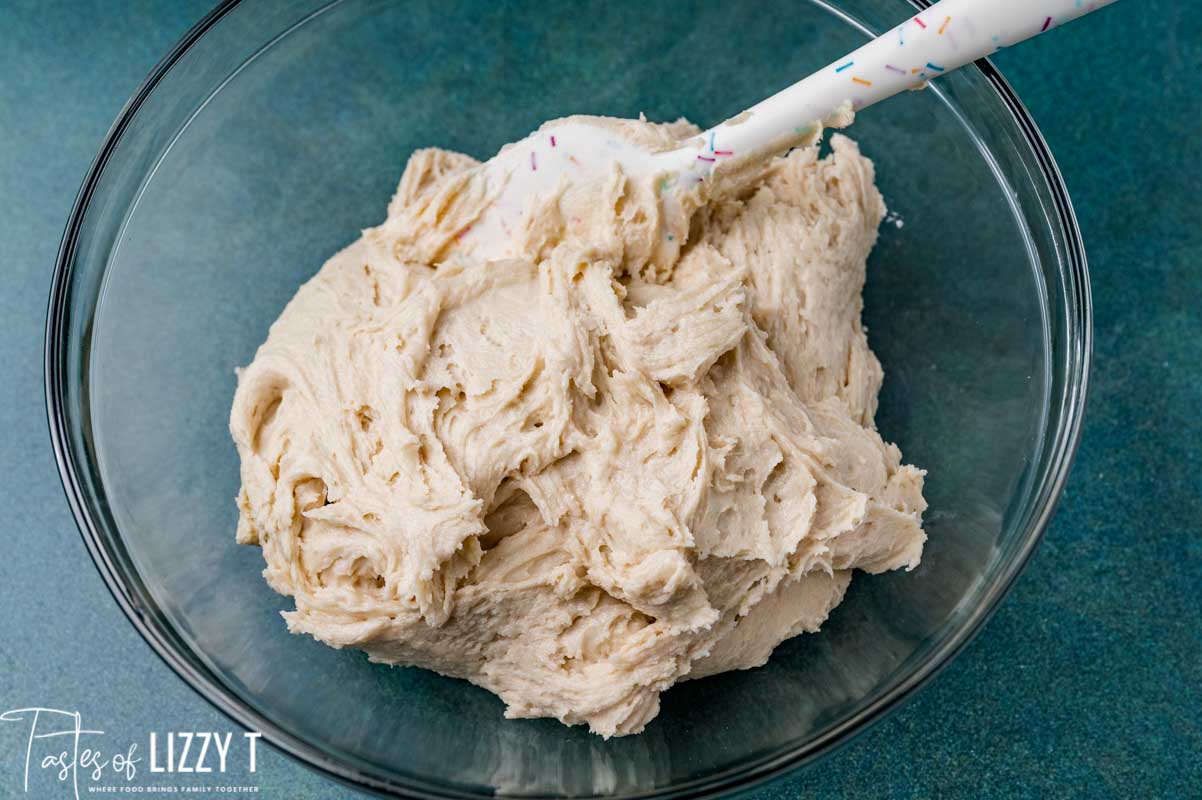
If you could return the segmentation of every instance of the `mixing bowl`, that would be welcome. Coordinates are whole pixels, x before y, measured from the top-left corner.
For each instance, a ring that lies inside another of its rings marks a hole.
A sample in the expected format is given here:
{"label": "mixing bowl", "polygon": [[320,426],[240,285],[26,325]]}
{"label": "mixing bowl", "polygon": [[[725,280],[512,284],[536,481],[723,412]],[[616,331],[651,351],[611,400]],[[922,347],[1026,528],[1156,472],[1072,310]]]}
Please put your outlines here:
{"label": "mixing bowl", "polygon": [[278,612],[291,604],[265,586],[259,551],[234,545],[238,460],[226,426],[237,366],[246,364],[291,295],[333,253],[380,219],[407,157],[415,148],[437,144],[484,158],[549,118],[581,112],[712,123],[791,82],[915,11],[901,0],[733,4],[711,0],[532,2],[246,0],[217,7],[164,59],[122,112],[85,181],[63,242],[50,302],[46,356],[49,417],[66,490],[95,562],[131,621],[180,676],[231,717],[313,767],[360,786],[404,796],[699,796],[739,788],[815,758],[899,704],[953,657],[993,611],[1037,543],[1065,479],[1079,431],[1090,350],[1090,310],[1085,258],[1064,186],[1033,122],[997,71],[985,61],[869,111],[850,131],[873,160],[891,212],[869,265],[865,318],[886,375],[877,425],[911,462],[928,469],[927,555],[915,572],[858,577],[822,632],[782,644],[766,667],[682,684],[665,694],[661,714],[642,734],[608,741],[549,720],[505,721],[500,701],[482,689],[421,670],[371,666],[363,655],[288,634]]}

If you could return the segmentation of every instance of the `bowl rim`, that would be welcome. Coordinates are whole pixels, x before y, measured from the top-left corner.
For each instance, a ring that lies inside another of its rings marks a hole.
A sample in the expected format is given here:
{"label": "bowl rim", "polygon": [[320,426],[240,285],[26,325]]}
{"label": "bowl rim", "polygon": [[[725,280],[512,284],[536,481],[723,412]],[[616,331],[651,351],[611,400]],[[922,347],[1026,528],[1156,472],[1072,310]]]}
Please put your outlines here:
{"label": "bowl rim", "polygon": [[[90,507],[80,479],[81,467],[70,445],[64,392],[68,357],[66,345],[71,269],[83,221],[102,174],[133,118],[170,69],[211,29],[244,0],[221,0],[164,55],[117,114],[87,172],[74,201],[56,258],[48,301],[44,345],[44,388],[48,425],[59,475],[75,521],[91,558],[113,598],[147,644],[188,686],[240,727],[262,732],[264,740],[276,749],[334,781],[359,789],[404,798],[471,798],[480,796],[420,781],[408,784],[386,775],[369,772],[331,756],[279,726],[235,695],[207,667],[188,661],[177,651],[168,631],[140,607],[127,579],[104,544],[94,509]],[[911,672],[870,705],[804,743],[747,765],[735,766],[677,785],[624,795],[627,800],[658,798],[702,798],[748,789],[829,754],[903,704],[947,666],[979,634],[1026,567],[1058,505],[1080,441],[1092,362],[1093,312],[1086,254],[1072,203],[1060,171],[1040,130],[1012,87],[988,58],[975,61],[975,66],[989,82],[1024,135],[1050,192],[1067,257],[1066,305],[1080,338],[1067,354],[1066,382],[1062,394],[1065,419],[1048,448],[1049,469],[1041,504],[1029,523],[1030,529],[992,591],[949,637],[925,656]],[[932,0],[905,0],[919,11],[930,7]]]}

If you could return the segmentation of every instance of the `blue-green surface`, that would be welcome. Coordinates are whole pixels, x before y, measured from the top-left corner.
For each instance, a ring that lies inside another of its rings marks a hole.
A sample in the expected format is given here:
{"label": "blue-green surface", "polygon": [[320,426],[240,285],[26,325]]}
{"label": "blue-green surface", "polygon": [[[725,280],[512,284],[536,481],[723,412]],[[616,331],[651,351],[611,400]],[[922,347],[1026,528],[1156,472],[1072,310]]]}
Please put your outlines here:
{"label": "blue-green surface", "polygon": [[[1202,109],[1202,25],[1190,3],[1129,0],[997,59],[1050,141],[1075,202],[1090,257],[1096,313],[1095,368],[1084,439],[1061,509],[1027,572],[977,641],[912,702],[817,766],[774,783],[758,797],[1202,797],[1202,423]],[[162,665],[123,618],[89,561],[59,488],[44,422],[41,367],[42,324],[55,250],[76,189],[109,123],[142,77],[209,4],[204,0],[125,3],[10,2],[0,7],[0,257],[5,283],[0,293],[0,532],[0,710],[33,705],[79,710],[115,742],[144,741],[147,730],[232,730],[232,726]],[[255,783],[265,798],[335,797],[354,794],[263,748],[257,774],[249,777],[240,761],[220,783]],[[0,797],[20,797],[25,741],[20,724],[1,724]],[[69,796],[35,774],[29,797]]]}

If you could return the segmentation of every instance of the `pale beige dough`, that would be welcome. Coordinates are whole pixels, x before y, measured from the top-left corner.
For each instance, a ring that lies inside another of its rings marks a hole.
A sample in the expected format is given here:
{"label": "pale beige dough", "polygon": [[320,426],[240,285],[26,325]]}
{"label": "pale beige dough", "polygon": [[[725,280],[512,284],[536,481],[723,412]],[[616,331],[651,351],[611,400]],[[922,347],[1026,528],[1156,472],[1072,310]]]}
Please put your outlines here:
{"label": "pale beige dough", "polygon": [[[479,684],[502,697],[509,717],[550,717],[609,736],[637,733],[658,713],[660,693],[679,680],[763,665],[779,641],[818,628],[844,596],[853,568],[872,573],[917,566],[922,553],[923,475],[877,434],[873,421],[882,375],[860,322],[866,260],[885,210],[869,163],[851,140],[835,134],[830,155],[819,160],[817,147],[800,148],[692,201],[692,220],[661,219],[652,186],[619,172],[590,195],[547,197],[521,237],[526,258],[481,263],[456,238],[490,202],[473,159],[439,150],[419,150],[410,160],[385,221],[332,259],[296,294],[239,380],[230,426],[241,457],[238,542],[262,545],[268,584],[296,601],[286,624],[333,646],[362,648],[377,662],[425,667]],[[592,122],[651,149],[671,147],[695,127],[597,119]]]}

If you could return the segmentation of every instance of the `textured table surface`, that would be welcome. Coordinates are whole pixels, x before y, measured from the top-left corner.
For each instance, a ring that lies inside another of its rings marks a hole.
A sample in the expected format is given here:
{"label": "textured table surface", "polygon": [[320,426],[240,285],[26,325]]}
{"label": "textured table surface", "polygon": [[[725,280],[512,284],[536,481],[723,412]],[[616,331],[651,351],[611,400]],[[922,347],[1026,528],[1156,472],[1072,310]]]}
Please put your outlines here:
{"label": "textured table surface", "polygon": [[[1129,0],[997,59],[1049,140],[1074,199],[1090,258],[1096,316],[1095,365],[1084,439],[1060,509],[1029,568],[979,638],[916,698],[827,759],[764,787],[756,797],[1202,797],[1202,314],[1202,20],[1189,2]],[[25,706],[82,709],[115,731],[232,730],[231,725],[162,664],[126,622],[87,557],[60,488],[44,420],[41,353],[45,303],[57,244],[77,187],[111,120],[154,63],[207,9],[210,0],[130,1],[8,0],[0,11],[0,332],[0,542],[0,711]],[[262,797],[323,798],[356,795],[264,747],[253,777]],[[22,796],[23,733],[0,725],[0,797]]]}

